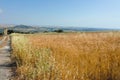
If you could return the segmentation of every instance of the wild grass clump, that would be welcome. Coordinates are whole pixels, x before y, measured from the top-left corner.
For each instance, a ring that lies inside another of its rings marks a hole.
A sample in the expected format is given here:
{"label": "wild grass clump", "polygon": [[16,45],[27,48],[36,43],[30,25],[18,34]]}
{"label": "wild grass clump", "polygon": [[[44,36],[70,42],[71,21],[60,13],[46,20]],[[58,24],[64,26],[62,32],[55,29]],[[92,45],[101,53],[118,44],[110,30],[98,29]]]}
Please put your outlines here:
{"label": "wild grass clump", "polygon": [[18,74],[17,79],[32,80],[120,80],[120,33],[118,32],[106,32],[102,33],[75,33],[55,34],[42,34],[36,35],[38,34],[31,35],[27,35],[13,36],[12,41],[13,51],[13,55],[15,56],[17,63],[18,66],[17,71]]}
{"label": "wild grass clump", "polygon": [[39,80],[48,78],[45,76],[49,76],[51,68],[54,65],[50,65],[53,64],[51,53],[52,52],[48,49],[38,49],[32,48],[32,46],[26,37],[22,35],[17,36],[13,35],[15,36],[12,36],[12,44],[13,52],[12,57],[13,55],[15,62],[16,60],[17,65],[17,69],[16,71],[17,75],[15,79],[18,80]]}

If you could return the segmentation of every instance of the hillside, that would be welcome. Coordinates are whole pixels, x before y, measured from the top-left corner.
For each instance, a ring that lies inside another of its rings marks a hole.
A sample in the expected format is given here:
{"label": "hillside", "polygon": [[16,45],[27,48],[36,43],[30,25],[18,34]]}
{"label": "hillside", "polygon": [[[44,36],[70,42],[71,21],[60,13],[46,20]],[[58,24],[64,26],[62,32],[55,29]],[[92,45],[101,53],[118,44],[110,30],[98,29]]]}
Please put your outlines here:
{"label": "hillside", "polygon": [[57,26],[59,27],[51,26],[36,26],[22,25],[0,25],[0,29],[1,27],[0,32],[1,34],[3,32],[3,28],[7,27],[8,29],[9,30],[10,30],[17,33],[31,33],[46,32],[53,32],[53,31],[61,29],[62,30],[65,32],[77,32],[75,31],[80,32],[78,31],[86,32],[101,31],[114,31],[118,30],[116,31],[120,30],[120,29],[115,29],[101,28],[94,28],[90,27],[92,28],[82,27],[69,27]]}

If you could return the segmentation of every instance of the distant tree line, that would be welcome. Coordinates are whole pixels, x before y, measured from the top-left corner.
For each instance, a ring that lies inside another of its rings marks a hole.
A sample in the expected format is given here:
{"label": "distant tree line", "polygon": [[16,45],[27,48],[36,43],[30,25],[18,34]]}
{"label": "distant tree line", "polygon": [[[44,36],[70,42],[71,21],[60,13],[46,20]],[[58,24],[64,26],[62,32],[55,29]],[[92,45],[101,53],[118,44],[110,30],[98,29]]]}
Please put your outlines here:
{"label": "distant tree line", "polygon": [[28,34],[33,34],[38,32],[36,31],[28,31],[24,32],[26,31],[13,30],[8,30],[8,34],[15,33]]}
{"label": "distant tree line", "polygon": [[44,31],[44,33],[52,32],[61,33],[65,31],[61,29],[56,29],[58,30],[48,31]]}
{"label": "distant tree line", "polygon": [[62,29],[58,29],[56,30],[52,31],[54,32],[60,33],[64,32]]}
{"label": "distant tree line", "polygon": [[[28,31],[24,29],[25,30],[20,30],[8,29],[7,34],[17,33],[24,34],[30,34],[39,33],[39,31]],[[60,33],[65,32],[61,29],[57,29],[52,31],[48,31],[46,30],[42,32],[44,33],[53,32]],[[3,35],[3,30],[0,30],[0,35]]]}

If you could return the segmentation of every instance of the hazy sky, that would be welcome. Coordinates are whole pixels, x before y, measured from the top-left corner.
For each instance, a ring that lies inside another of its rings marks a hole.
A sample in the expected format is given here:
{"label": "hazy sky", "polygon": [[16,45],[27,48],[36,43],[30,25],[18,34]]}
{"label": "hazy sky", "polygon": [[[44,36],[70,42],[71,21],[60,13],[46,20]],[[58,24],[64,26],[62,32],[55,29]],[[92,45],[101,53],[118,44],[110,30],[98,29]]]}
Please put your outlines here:
{"label": "hazy sky", "polygon": [[43,25],[60,26],[69,26],[88,27],[109,27],[120,28],[120,0],[0,0],[0,23],[3,24],[18,24],[37,25]]}

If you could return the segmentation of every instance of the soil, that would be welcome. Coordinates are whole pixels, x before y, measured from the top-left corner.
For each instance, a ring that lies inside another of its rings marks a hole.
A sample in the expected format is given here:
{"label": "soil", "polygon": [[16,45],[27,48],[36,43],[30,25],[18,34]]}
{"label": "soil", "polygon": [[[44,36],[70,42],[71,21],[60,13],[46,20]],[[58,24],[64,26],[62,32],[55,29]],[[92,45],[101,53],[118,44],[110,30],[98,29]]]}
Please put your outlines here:
{"label": "soil", "polygon": [[7,36],[3,37],[3,38],[0,42],[0,46],[2,45],[2,47],[0,47],[0,75],[0,80],[10,80],[12,73],[11,69],[11,65],[10,52],[10,40],[8,36]]}

